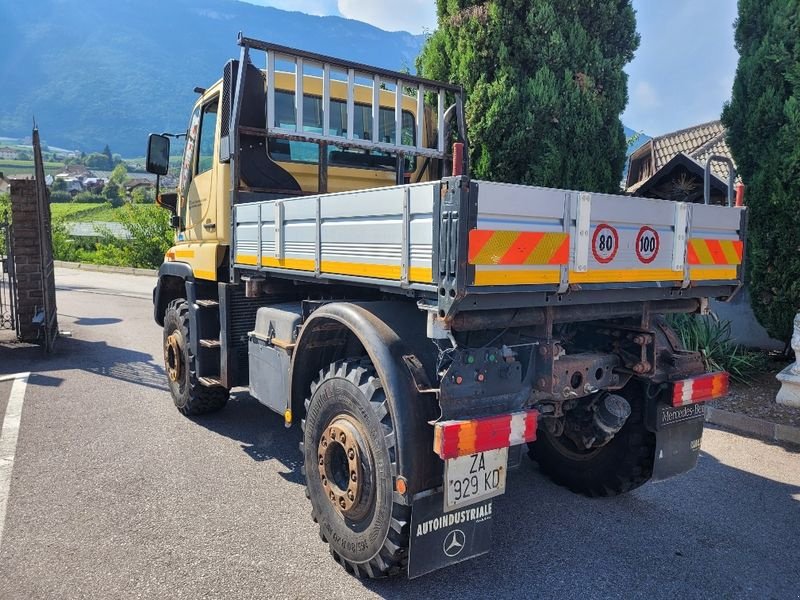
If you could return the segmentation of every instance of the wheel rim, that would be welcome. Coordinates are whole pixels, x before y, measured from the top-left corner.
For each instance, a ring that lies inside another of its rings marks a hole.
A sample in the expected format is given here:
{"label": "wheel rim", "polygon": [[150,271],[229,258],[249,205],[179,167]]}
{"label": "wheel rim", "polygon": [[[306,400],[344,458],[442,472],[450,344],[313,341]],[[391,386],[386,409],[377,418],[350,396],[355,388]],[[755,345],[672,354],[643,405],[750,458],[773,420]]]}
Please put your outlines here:
{"label": "wheel rim", "polygon": [[342,516],[355,520],[360,519],[368,513],[370,507],[372,494],[367,492],[369,486],[365,483],[371,479],[372,467],[372,460],[364,441],[364,436],[359,423],[347,415],[340,415],[333,418],[322,434],[318,446],[318,474],[325,494],[331,504]]}
{"label": "wheel rim", "polygon": [[184,369],[183,360],[183,342],[181,334],[175,330],[167,339],[167,343],[165,347],[165,363],[168,376],[171,382],[179,382],[182,378]]}
{"label": "wheel rim", "polygon": [[565,435],[557,436],[551,433],[546,428],[542,428],[543,433],[547,438],[551,446],[558,452],[567,458],[576,461],[586,461],[590,460],[603,450],[603,446],[587,450],[579,448]]}

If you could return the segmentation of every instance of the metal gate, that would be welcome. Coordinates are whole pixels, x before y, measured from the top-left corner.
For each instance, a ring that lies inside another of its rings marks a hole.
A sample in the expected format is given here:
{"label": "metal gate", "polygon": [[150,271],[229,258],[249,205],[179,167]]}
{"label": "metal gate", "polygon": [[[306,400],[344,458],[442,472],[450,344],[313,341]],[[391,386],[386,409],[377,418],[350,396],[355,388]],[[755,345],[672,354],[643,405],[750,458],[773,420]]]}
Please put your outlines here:
{"label": "metal gate", "polygon": [[12,234],[8,214],[0,214],[0,329],[18,330],[17,326],[16,303],[16,282],[12,244]]}

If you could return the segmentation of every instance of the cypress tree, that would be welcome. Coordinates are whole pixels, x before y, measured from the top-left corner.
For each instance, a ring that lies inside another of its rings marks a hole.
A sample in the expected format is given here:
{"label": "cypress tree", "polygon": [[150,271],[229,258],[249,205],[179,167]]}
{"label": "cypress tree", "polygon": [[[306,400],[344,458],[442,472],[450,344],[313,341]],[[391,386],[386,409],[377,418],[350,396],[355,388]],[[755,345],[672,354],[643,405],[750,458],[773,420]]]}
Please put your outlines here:
{"label": "cypress tree", "polygon": [[728,142],[747,190],[747,203],[750,207],[747,256],[752,302],[755,315],[773,337],[787,341],[791,337],[793,316],[800,308],[800,0],[739,0],[739,13],[735,28],[735,41],[740,57],[734,82],[732,98],[723,111],[722,120],[727,129]]}
{"label": "cypress tree", "polygon": [[466,108],[473,176],[490,180],[618,193],[627,145],[619,117],[627,102],[627,76],[622,70],[640,43],[635,28],[635,14],[629,0],[437,0],[438,29],[429,37],[416,65],[423,76],[463,84],[467,97]]}

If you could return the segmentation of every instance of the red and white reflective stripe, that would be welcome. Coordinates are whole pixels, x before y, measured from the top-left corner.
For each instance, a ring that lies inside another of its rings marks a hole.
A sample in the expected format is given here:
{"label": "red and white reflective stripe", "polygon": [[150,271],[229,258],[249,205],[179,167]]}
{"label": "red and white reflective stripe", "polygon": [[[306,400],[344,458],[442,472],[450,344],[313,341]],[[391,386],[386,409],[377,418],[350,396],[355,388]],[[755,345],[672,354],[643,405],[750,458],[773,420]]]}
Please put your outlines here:
{"label": "red and white reflective stripe", "polygon": [[677,407],[709,400],[727,395],[729,388],[729,374],[726,372],[717,372],[697,377],[675,382],[673,384],[673,392],[672,403],[674,407]]}
{"label": "red and white reflective stripe", "polygon": [[526,410],[518,412],[469,420],[454,420],[435,423],[434,450],[442,459],[447,459],[534,441],[536,437],[538,410]]}

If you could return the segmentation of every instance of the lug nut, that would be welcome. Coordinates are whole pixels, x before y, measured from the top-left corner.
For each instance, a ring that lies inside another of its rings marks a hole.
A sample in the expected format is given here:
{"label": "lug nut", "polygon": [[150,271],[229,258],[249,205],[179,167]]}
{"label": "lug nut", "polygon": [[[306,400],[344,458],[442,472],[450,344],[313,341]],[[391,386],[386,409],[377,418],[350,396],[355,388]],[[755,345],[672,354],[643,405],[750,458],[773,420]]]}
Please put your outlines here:
{"label": "lug nut", "polygon": [[348,452],[348,457],[350,460],[354,460],[355,456],[355,453],[353,449],[351,447]]}
{"label": "lug nut", "polygon": [[355,471],[352,471],[350,477],[352,482],[356,482],[357,480],[357,475]]}
{"label": "lug nut", "polygon": [[329,493],[329,497],[331,501],[335,501],[335,495],[332,491],[330,492]]}
{"label": "lug nut", "polygon": [[347,508],[346,507],[346,502],[344,498],[340,498],[339,501],[340,507],[343,509]]}
{"label": "lug nut", "polygon": [[352,490],[349,490],[347,493],[348,497],[350,501],[354,501],[354,494]]}
{"label": "lug nut", "polygon": [[345,444],[346,442],[346,436],[343,432],[340,437],[340,440],[342,444]]}
{"label": "lug nut", "polygon": [[324,463],[324,459],[322,455],[320,455],[319,458],[319,463],[318,463],[321,467]]}

